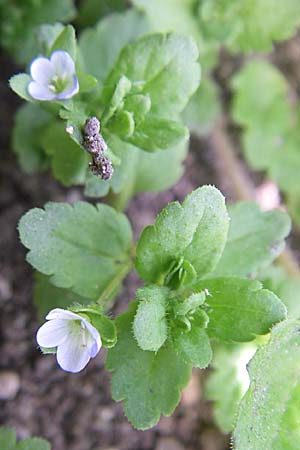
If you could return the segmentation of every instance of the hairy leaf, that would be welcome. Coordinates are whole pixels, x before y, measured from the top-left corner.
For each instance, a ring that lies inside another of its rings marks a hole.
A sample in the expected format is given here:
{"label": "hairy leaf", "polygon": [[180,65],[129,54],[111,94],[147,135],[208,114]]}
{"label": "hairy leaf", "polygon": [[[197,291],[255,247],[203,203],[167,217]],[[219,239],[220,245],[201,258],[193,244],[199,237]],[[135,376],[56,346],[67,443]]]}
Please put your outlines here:
{"label": "hairy leaf", "polygon": [[191,366],[183,362],[176,353],[169,341],[157,353],[141,350],[135,341],[132,330],[132,323],[136,310],[137,305],[133,304],[129,311],[118,317],[116,321],[118,332],[118,341],[115,347],[109,350],[107,355],[106,368],[113,372],[112,379],[112,395],[115,401],[124,401],[123,407],[126,415],[134,427],[140,429],[146,429],[155,425],[162,414],[169,416],[178,404],[181,391],[186,385],[191,374]]}
{"label": "hairy leaf", "polygon": [[102,293],[107,298],[111,290],[117,288],[130,268],[130,251],[132,234],[129,222],[124,215],[103,204],[99,204],[95,207],[85,202],[77,202],[72,206],[62,203],[47,203],[44,210],[36,208],[23,215],[19,224],[20,237],[24,245],[30,250],[27,256],[28,262],[35,268],[46,275],[51,275],[50,281],[58,287],[70,288],[76,293],[86,297],[97,299]]}
{"label": "hairy leaf", "polygon": [[193,367],[204,368],[208,366],[212,358],[212,350],[210,344],[209,338],[205,330],[207,323],[207,315],[202,311],[200,310],[196,312],[191,320],[191,327],[189,330],[176,327],[173,331],[173,338],[174,346],[180,357],[185,361],[192,364]]}
{"label": "hairy leaf", "polygon": [[136,295],[139,302],[133,324],[134,335],[141,350],[157,351],[160,349],[166,340],[168,335],[167,310],[167,298],[169,290],[167,288],[151,285],[138,290]]}
{"label": "hairy leaf", "polygon": [[138,243],[137,250],[136,268],[141,277],[148,282],[155,282],[163,276],[177,259],[182,258],[191,264],[199,277],[203,277],[214,269],[223,251],[227,237],[228,223],[228,217],[223,195],[213,186],[204,186],[194,191],[187,197],[182,205],[177,202],[170,203],[158,216],[154,225],[145,228]]}
{"label": "hairy leaf", "polygon": [[249,371],[251,383],[249,388],[241,403],[238,417],[234,433],[234,449],[241,450],[248,448],[255,450],[288,450],[298,448],[300,444],[299,421],[300,402],[299,398],[300,388],[300,322],[295,320],[287,320],[273,328],[269,342],[258,351],[250,364]]}
{"label": "hairy leaf", "polygon": [[253,340],[256,335],[260,335],[267,334],[273,325],[286,318],[286,309],[284,305],[275,294],[270,291],[263,289],[261,283],[257,281],[244,278],[220,278],[218,279],[203,280],[192,287],[200,291],[207,289],[208,293],[206,297],[207,313],[209,317],[208,332],[211,337],[216,337],[225,341],[231,341],[244,342]]}

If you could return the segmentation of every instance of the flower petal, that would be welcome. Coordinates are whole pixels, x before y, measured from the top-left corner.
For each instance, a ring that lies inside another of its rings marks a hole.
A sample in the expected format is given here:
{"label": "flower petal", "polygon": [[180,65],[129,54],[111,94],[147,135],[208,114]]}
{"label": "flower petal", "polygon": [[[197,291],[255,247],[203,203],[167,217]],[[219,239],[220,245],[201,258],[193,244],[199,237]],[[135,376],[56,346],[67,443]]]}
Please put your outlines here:
{"label": "flower petal", "polygon": [[35,81],[31,81],[33,82],[30,82],[27,89],[29,94],[30,94],[34,99],[43,101],[48,100],[52,100],[55,98],[55,94],[47,87]]}
{"label": "flower petal", "polygon": [[61,50],[56,50],[58,51],[53,52],[50,58],[50,61],[55,74],[59,76],[68,73],[73,75],[75,71],[75,65],[73,60],[69,54],[65,51]]}
{"label": "flower petal", "polygon": [[59,308],[55,308],[49,312],[45,318],[46,318],[46,320],[60,319],[65,320],[82,320],[82,317],[79,315],[71,311],[66,310]]}
{"label": "flower petal", "polygon": [[79,84],[78,79],[76,75],[73,75],[70,79],[69,83],[68,84],[64,90],[55,97],[58,99],[66,99],[70,98],[76,94],[79,90]]}
{"label": "flower petal", "polygon": [[76,336],[74,334],[70,337],[60,345],[58,347],[56,355],[59,366],[64,370],[68,372],[75,373],[80,372],[88,363],[90,359],[90,356],[85,346],[82,346],[82,342],[80,334]]}
{"label": "flower petal", "polygon": [[35,59],[34,59],[32,63],[31,62],[30,70],[31,76],[33,79],[35,81],[46,86],[50,83],[50,81],[54,75],[54,71],[53,67],[51,63],[47,58],[43,57],[39,57]]}
{"label": "flower petal", "polygon": [[87,342],[87,346],[89,354],[93,359],[97,354],[101,348],[102,344],[101,337],[97,329],[86,320],[84,318],[82,321],[89,335]]}
{"label": "flower petal", "polygon": [[37,332],[36,337],[37,342],[39,346],[43,347],[48,348],[56,347],[62,343],[67,339],[69,331],[68,322],[58,319],[47,322],[41,326]]}

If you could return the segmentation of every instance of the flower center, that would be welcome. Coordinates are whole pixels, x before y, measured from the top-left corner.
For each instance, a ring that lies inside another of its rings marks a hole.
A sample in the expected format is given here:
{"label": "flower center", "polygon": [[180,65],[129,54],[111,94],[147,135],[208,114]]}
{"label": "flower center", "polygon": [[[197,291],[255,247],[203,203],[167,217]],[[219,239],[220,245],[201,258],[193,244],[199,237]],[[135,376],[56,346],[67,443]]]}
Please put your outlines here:
{"label": "flower center", "polygon": [[67,86],[69,82],[69,74],[65,72],[61,75],[54,75],[52,79],[51,78],[51,82],[48,87],[50,90],[56,94],[58,94],[64,91]]}

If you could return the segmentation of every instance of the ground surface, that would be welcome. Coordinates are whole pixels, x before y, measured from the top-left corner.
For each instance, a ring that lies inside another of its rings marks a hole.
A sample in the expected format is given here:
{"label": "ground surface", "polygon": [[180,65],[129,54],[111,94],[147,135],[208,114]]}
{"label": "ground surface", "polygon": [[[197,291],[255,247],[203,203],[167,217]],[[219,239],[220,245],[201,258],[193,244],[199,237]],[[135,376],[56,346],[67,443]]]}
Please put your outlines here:
{"label": "ground surface", "polygon": [[[229,448],[226,437],[222,436],[213,424],[210,404],[203,399],[200,382],[204,375],[195,370],[190,384],[185,391],[180,405],[171,418],[164,418],[151,430],[143,432],[134,430],[123,415],[121,405],[113,402],[110,396],[110,375],[103,370],[104,356],[96,358],[81,374],[75,375],[66,374],[58,368],[53,357],[42,356],[36,347],[34,336],[39,324],[32,302],[33,272],[25,260],[25,250],[19,242],[16,227],[19,219],[24,212],[35,206],[41,206],[48,201],[73,201],[81,197],[81,189],[63,189],[47,174],[32,176],[22,174],[10,149],[10,133],[14,113],[19,103],[17,98],[8,90],[7,79],[17,70],[4,55],[0,55],[1,68],[0,93],[1,104],[0,116],[0,276],[0,424],[15,426],[20,439],[32,435],[38,435],[49,439],[54,450],[225,450]],[[192,143],[195,150],[191,152],[186,163],[186,172],[182,180],[172,189],[162,194],[143,194],[136,197],[130,204],[127,211],[137,237],[143,227],[153,221],[158,211],[169,201],[181,199],[194,188],[205,183],[219,184],[218,176],[212,170],[211,153],[205,143],[198,140]],[[133,273],[126,281],[115,308],[120,311],[132,297],[137,281]]]}

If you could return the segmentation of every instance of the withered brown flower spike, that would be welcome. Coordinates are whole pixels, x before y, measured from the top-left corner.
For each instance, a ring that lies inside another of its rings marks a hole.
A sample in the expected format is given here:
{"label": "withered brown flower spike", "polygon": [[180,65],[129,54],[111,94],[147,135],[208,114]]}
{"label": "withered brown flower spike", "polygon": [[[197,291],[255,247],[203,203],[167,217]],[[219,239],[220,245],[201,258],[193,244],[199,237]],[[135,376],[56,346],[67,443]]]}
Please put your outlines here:
{"label": "withered brown flower spike", "polygon": [[96,176],[100,176],[104,180],[110,180],[113,174],[113,169],[112,164],[108,157],[104,156],[103,154],[107,149],[107,145],[100,132],[100,124],[99,120],[95,117],[91,117],[86,120],[83,131],[84,131],[84,137],[83,144],[85,148],[92,156],[92,160],[89,164],[90,169],[92,173]]}

